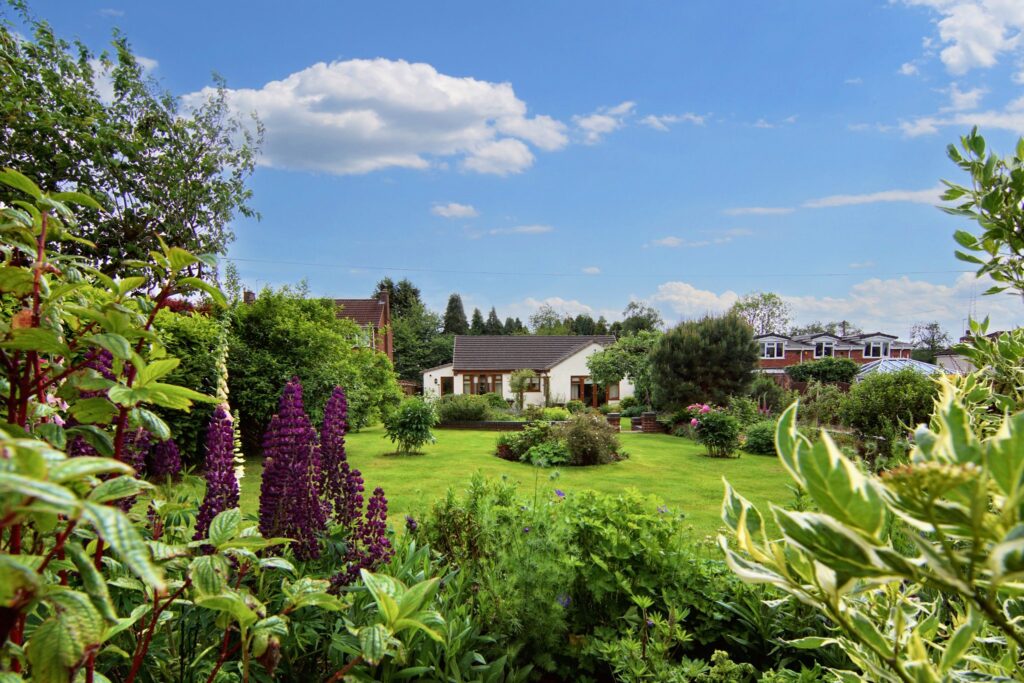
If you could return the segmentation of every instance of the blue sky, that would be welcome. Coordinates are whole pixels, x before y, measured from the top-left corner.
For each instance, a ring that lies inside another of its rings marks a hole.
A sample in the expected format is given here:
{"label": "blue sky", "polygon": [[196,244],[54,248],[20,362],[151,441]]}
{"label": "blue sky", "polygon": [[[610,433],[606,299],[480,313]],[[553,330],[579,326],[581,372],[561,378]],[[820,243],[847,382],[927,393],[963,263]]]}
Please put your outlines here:
{"label": "blue sky", "polygon": [[1018,0],[659,2],[464,3],[194,2],[113,4],[35,2],[32,9],[66,35],[101,49],[119,26],[163,86],[189,103],[198,101],[215,71],[226,78],[238,111],[256,111],[268,129],[260,167],[251,182],[261,221],[238,220],[231,252],[246,282],[255,287],[307,280],[313,293],[337,297],[367,296],[380,276],[410,277],[438,310],[455,290],[469,305],[525,318],[543,301],[567,312],[616,317],[632,298],[655,304],[669,322],[727,308],[737,296],[755,290],[776,291],[791,302],[797,321],[843,318],[906,336],[912,323],[938,319],[955,333],[970,310],[1004,327],[1024,320],[1020,298],[976,296],[986,289],[953,258],[952,230],[972,226],[936,210],[939,178],[961,181],[944,148],[977,122],[993,145],[1006,151],[1024,131],[1024,4]]}

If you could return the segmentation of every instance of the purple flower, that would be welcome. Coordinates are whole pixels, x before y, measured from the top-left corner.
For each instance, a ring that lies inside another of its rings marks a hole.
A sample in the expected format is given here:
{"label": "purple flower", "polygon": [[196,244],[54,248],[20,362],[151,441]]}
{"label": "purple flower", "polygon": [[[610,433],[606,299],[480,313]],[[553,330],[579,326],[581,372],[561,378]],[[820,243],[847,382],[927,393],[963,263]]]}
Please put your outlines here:
{"label": "purple flower", "polygon": [[411,533],[415,533],[418,528],[418,523],[415,518],[410,515],[406,515],[405,518],[406,528],[407,532]]}
{"label": "purple flower", "polygon": [[362,514],[364,483],[359,470],[350,468],[345,449],[345,437],[347,430],[347,401],[345,391],[340,387],[335,387],[325,409],[324,418],[320,434],[320,446],[322,469],[322,492],[328,511],[337,522],[350,529]]}
{"label": "purple flower", "polygon": [[147,465],[147,471],[150,476],[162,478],[167,477],[176,477],[181,473],[182,465],[179,450],[174,439],[168,439],[154,445],[150,450]]}
{"label": "purple flower", "polygon": [[557,602],[564,608],[568,608],[572,601],[570,597],[565,594],[563,594],[557,597]]}
{"label": "purple flower", "polygon": [[273,416],[264,437],[264,465],[260,499],[260,530],[264,537],[285,537],[293,539],[291,546],[297,557],[304,560],[319,557],[319,539],[326,529],[326,511],[320,496],[320,486],[323,481],[319,443],[316,433],[304,409],[301,382],[294,376],[282,393],[278,413]]}
{"label": "purple flower", "polygon": [[555,495],[559,498],[563,498],[565,497],[565,493],[561,490],[559,489],[555,489]]}
{"label": "purple flower", "polygon": [[222,404],[215,409],[206,431],[206,449],[205,468],[206,490],[196,523],[195,541],[206,538],[212,521],[219,513],[238,506],[239,498],[239,487],[233,465],[233,419]]}
{"label": "purple flower", "polygon": [[523,533],[529,533],[532,527],[526,526],[523,529]]}
{"label": "purple flower", "polygon": [[[119,459],[133,468],[135,478],[141,477],[145,470],[145,456],[150,446],[150,435],[144,428],[138,428],[125,433],[122,442]],[[135,504],[136,496],[122,498],[117,501],[116,505],[126,512]]]}
{"label": "purple flower", "polygon": [[667,506],[666,505],[662,505],[657,508],[657,512],[661,514],[667,514],[669,510]]}
{"label": "purple flower", "polygon": [[389,560],[394,554],[390,541],[387,536],[387,501],[384,491],[381,487],[376,487],[367,505],[365,518],[358,521],[354,531],[350,536],[345,560],[346,568],[330,580],[334,588],[354,583],[359,577],[361,569],[372,569]]}

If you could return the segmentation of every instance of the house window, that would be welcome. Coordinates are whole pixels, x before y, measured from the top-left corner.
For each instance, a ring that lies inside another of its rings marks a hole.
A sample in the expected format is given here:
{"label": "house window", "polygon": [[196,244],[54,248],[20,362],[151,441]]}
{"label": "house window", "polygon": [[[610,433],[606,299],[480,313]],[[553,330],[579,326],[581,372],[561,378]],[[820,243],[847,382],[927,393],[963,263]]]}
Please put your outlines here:
{"label": "house window", "polygon": [[527,379],[525,391],[528,392],[541,392],[541,377],[531,377]]}
{"label": "house window", "polygon": [[502,375],[463,375],[463,394],[473,394],[480,395],[492,392],[502,394],[503,385],[502,380]]}
{"label": "house window", "polygon": [[834,355],[834,342],[817,342],[815,345],[814,358],[831,357]]}
{"label": "house window", "polygon": [[784,342],[761,342],[761,359],[776,359],[784,357]]}
{"label": "house window", "polygon": [[864,347],[864,358],[883,358],[889,356],[890,346],[889,342],[874,341],[866,343]]}
{"label": "house window", "polygon": [[606,390],[606,399],[609,401],[616,401],[620,399],[619,384],[615,383],[608,386]]}

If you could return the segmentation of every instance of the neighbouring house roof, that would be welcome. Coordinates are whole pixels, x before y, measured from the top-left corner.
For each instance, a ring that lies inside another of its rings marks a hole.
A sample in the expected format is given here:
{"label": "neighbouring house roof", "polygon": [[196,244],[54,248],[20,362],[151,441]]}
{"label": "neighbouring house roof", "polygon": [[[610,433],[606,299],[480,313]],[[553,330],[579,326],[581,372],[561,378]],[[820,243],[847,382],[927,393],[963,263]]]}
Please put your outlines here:
{"label": "neighbouring house roof", "polygon": [[892,348],[912,348],[911,344],[899,341],[895,335],[878,332],[872,333],[860,333],[853,335],[841,336],[828,333],[814,333],[791,336],[780,334],[765,334],[756,336],[754,340],[782,340],[786,341],[788,348],[795,350],[813,350],[815,343],[820,340],[832,341],[839,349],[857,348],[863,345],[868,339],[881,337],[891,340],[890,344]]}
{"label": "neighbouring house roof", "polygon": [[576,336],[547,336],[525,335],[504,336],[494,335],[460,335],[455,338],[453,363],[455,371],[531,369],[537,371],[547,371],[562,361],[594,343],[605,346],[615,343],[615,337],[610,335]]}
{"label": "neighbouring house roof", "polygon": [[427,373],[448,368],[453,366],[453,362],[449,362],[444,364],[423,370],[423,374]]}
{"label": "neighbouring house roof", "polygon": [[340,318],[350,319],[360,326],[366,326],[370,325],[379,326],[384,325],[384,317],[387,304],[383,299],[373,298],[375,299],[335,299],[336,306],[340,308],[337,314]]}
{"label": "neighbouring house roof", "polygon": [[891,373],[911,369],[921,374],[929,375],[944,374],[945,370],[939,366],[912,359],[881,359],[865,364],[857,374],[856,379],[862,379],[870,374],[881,373]]}

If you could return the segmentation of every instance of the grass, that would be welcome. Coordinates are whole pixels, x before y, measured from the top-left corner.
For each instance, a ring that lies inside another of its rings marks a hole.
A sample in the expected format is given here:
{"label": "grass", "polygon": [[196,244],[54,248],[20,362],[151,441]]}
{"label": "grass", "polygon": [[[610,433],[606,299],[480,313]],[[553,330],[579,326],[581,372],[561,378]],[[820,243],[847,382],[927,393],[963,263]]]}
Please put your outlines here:
{"label": "grass", "polygon": [[[714,459],[703,456],[703,447],[689,440],[668,435],[622,433],[622,447],[631,456],[623,462],[594,467],[560,467],[556,481],[549,478],[554,471],[501,460],[493,455],[497,432],[436,430],[437,442],[425,448],[423,455],[393,456],[394,445],[385,438],[382,427],[372,427],[346,437],[349,462],[362,471],[368,494],[377,486],[383,486],[389,501],[389,516],[399,528],[405,514],[420,515],[451,486],[461,491],[476,471],[490,477],[505,476],[519,483],[524,494],[532,496],[535,485],[550,494],[556,487],[567,492],[589,489],[615,494],[631,487],[647,494],[653,494],[676,511],[684,512],[698,538],[715,533],[720,527],[719,512],[723,494],[723,476],[740,492],[759,507],[770,501],[787,503],[789,478],[776,458],[744,454],[738,459]],[[241,506],[245,513],[257,514],[261,466],[259,461],[249,460],[242,483]]]}

